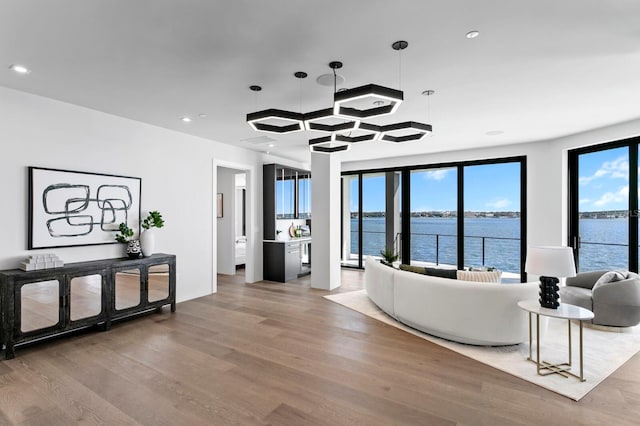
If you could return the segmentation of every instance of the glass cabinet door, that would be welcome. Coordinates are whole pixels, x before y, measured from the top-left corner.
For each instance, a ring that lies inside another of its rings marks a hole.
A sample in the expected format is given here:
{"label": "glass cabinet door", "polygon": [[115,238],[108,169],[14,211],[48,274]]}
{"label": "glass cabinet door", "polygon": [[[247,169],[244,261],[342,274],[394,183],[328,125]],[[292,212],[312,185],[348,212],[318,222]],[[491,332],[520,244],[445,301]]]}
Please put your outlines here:
{"label": "glass cabinet door", "polygon": [[92,275],[80,276],[71,278],[70,282],[70,320],[75,321],[96,316],[103,312],[102,299],[103,283],[101,274],[94,274]]}
{"label": "glass cabinet door", "polygon": [[158,265],[150,266],[148,270],[148,301],[151,302],[168,299],[169,295],[169,264]]}
{"label": "glass cabinet door", "polygon": [[57,280],[48,280],[44,281],[22,284],[20,288],[20,329],[22,333],[46,328],[58,325],[61,321],[60,314],[61,293],[60,288],[61,283]]}
{"label": "glass cabinet door", "polygon": [[140,297],[142,284],[141,277],[141,270],[138,268],[133,268],[129,270],[120,271],[115,274],[115,281],[114,285],[115,289],[115,310],[121,310],[137,306],[141,303]]}

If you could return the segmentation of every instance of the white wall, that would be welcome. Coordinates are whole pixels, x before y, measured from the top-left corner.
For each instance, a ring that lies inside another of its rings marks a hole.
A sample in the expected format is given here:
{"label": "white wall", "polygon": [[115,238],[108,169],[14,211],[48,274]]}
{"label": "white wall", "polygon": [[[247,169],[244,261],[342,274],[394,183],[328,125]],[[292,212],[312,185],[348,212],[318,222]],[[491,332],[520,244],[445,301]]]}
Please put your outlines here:
{"label": "white wall", "polygon": [[[442,163],[519,156],[527,156],[527,240],[529,245],[566,245],[568,233],[567,225],[568,207],[568,150],[585,146],[609,142],[640,135],[640,120],[632,121],[548,141],[509,145],[470,150],[446,152],[419,156],[388,158],[374,161],[349,162],[342,164],[342,171],[349,171],[413,165]],[[429,143],[428,139],[423,143]]]}
{"label": "white wall", "polygon": [[[244,165],[254,171],[248,178],[250,186],[261,182],[262,156],[255,152],[118,117],[77,106],[0,87],[0,183],[0,196],[3,206],[1,215],[3,230],[0,240],[0,269],[14,268],[30,253],[27,249],[28,204],[27,167],[34,166],[142,177],[142,211],[160,210],[167,223],[156,235],[156,251],[176,254],[178,269],[177,297],[180,301],[216,292],[216,272],[215,222],[216,164],[224,162]],[[66,263],[124,256],[124,246],[115,244],[111,245],[40,250],[57,253]],[[254,211],[248,224],[252,231],[261,235],[262,197],[258,190],[247,196]],[[254,281],[262,279],[262,246],[255,244],[247,255],[254,257],[257,267],[246,280]]]}
{"label": "white wall", "polygon": [[[216,218],[217,230],[217,246],[219,249],[217,253],[217,272],[222,274],[235,275],[235,213],[236,209],[235,200],[235,175],[238,171],[222,167],[217,167],[217,192],[223,195],[223,218]],[[220,249],[224,247],[229,249]]]}

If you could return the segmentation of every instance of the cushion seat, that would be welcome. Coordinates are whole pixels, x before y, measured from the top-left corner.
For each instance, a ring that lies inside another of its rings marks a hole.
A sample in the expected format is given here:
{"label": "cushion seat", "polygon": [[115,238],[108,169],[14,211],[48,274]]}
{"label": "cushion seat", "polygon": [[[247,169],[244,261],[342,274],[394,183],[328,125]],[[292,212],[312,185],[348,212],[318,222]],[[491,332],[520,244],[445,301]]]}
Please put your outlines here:
{"label": "cushion seat", "polygon": [[563,302],[582,307],[589,310],[589,311],[593,311],[592,292],[591,290],[579,287],[566,286],[561,289],[560,292],[561,299]]}
{"label": "cushion seat", "polygon": [[593,271],[591,272],[579,273],[576,277],[567,279],[566,286],[559,290],[561,302],[576,305],[589,309],[594,312],[593,324],[615,327],[630,327],[640,324],[640,276],[632,272],[624,271]]}

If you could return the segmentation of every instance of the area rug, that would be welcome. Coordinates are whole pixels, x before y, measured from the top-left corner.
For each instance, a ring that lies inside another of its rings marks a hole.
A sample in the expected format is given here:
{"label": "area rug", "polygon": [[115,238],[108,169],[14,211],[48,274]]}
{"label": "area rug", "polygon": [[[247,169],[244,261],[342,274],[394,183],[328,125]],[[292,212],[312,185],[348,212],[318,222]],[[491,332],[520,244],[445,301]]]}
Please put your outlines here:
{"label": "area rug", "polygon": [[[584,348],[584,383],[573,377],[565,378],[558,375],[541,376],[537,374],[535,364],[526,360],[529,353],[529,342],[517,345],[497,347],[474,346],[452,342],[420,332],[400,323],[383,312],[370,300],[364,290],[323,296],[329,300],[466,356],[485,364],[577,401],[583,397],[640,350],[640,327],[635,327],[619,333],[598,330],[585,327],[583,336]],[[568,356],[567,343],[567,320],[549,319],[547,330],[542,339],[541,352],[541,359],[556,363],[565,362]],[[579,371],[578,327],[573,324],[573,371]],[[533,344],[533,356],[535,357],[535,338]]]}

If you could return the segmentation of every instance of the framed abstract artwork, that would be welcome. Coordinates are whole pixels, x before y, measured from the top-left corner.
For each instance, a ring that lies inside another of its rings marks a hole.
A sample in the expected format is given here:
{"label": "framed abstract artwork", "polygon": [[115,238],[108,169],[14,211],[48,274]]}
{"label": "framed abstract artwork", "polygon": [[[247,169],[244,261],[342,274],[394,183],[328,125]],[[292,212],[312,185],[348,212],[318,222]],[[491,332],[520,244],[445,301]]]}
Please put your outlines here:
{"label": "framed abstract artwork", "polygon": [[141,178],[76,171],[29,167],[29,214],[28,249],[53,248],[117,243],[114,238],[120,223],[125,222],[131,228],[137,231],[135,238],[139,235],[140,219]]}

